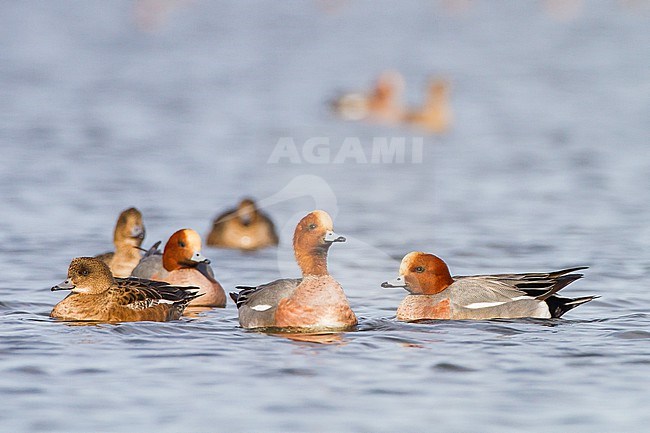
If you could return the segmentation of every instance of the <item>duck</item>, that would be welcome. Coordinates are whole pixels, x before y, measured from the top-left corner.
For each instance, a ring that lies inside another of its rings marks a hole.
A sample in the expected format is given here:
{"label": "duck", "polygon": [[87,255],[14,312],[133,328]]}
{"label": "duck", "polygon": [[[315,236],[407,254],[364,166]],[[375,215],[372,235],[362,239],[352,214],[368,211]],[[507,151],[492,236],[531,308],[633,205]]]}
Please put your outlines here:
{"label": "duck", "polygon": [[79,257],[72,260],[69,266],[66,280],[52,287],[51,291],[68,290],[72,292],[55,306],[49,315],[53,318],[71,321],[97,321],[102,322],[169,321],[179,319],[189,302],[198,296],[198,287],[179,287],[162,282],[133,278],[118,278],[114,276],[105,262],[93,257]]}
{"label": "duck", "polygon": [[450,96],[450,84],[446,79],[437,78],[431,80],[423,106],[416,110],[408,110],[404,112],[403,121],[408,124],[429,132],[438,134],[442,134],[446,132],[450,129],[453,118],[449,102]]}
{"label": "duck", "polygon": [[158,249],[158,243],[149,249],[138,265],[134,269],[131,274],[135,277],[163,281],[173,285],[186,286],[199,286],[199,297],[192,300],[189,305],[193,307],[226,307],[225,291],[219,282],[215,279],[213,269],[209,266],[211,261],[201,254],[201,238],[195,230],[189,228],[185,228],[175,232],[168,240],[162,253]]}
{"label": "duck", "polygon": [[238,292],[231,292],[230,296],[237,305],[240,326],[247,329],[279,329],[285,332],[320,332],[349,330],[356,326],[357,319],[340,284],[327,271],[327,257],[330,246],[334,243],[345,242],[346,238],[333,232],[333,223],[329,214],[321,210],[315,210],[303,217],[297,225],[294,233],[293,244],[296,260],[302,272],[302,278],[292,279],[281,279],[258,286],[237,286]]}
{"label": "duck", "polygon": [[538,318],[543,319],[558,318],[571,309],[597,298],[599,296],[590,296],[575,298],[560,297],[556,294],[569,284],[584,276],[576,271],[587,269],[585,266],[540,273],[529,273],[465,276],[452,277],[446,263],[435,255],[423,252],[409,252],[402,260],[400,266],[400,275],[394,280],[384,282],[380,285],[385,288],[397,287],[406,289],[409,293],[399,306],[396,315],[397,320],[408,322],[431,319],[442,320],[516,318]]}
{"label": "duck", "polygon": [[213,247],[239,249],[245,251],[252,251],[278,245],[279,239],[272,220],[264,213],[258,209],[255,201],[249,198],[242,199],[237,207],[229,210],[218,216],[213,222],[212,228],[206,239],[206,245]]}
{"label": "duck", "polygon": [[145,236],[145,229],[141,212],[133,206],[120,213],[114,231],[114,239],[115,251],[104,253],[94,257],[106,263],[109,267],[114,276],[121,278],[128,277],[139,262],[141,258],[141,254],[140,247]]}
{"label": "duck", "polygon": [[385,123],[399,123],[403,115],[403,109],[401,98],[404,88],[404,80],[401,74],[395,71],[385,71],[378,78],[374,86],[373,90],[369,93],[354,92],[345,94],[335,99],[331,104],[333,110],[341,117],[347,120],[367,120]]}

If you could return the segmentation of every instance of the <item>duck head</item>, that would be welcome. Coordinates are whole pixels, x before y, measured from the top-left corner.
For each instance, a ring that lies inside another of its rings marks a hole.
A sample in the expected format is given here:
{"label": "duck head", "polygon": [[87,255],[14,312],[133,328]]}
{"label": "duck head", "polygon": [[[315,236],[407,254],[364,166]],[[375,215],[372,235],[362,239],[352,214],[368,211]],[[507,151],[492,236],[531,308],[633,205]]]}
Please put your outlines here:
{"label": "duck head", "polygon": [[381,286],[385,288],[396,287],[400,287],[404,288],[412,294],[422,295],[423,294],[429,295],[439,293],[444,290],[453,283],[453,279],[445,262],[435,255],[422,252],[411,252],[404,257],[400,265],[400,275],[395,279],[389,281],[383,282]]}
{"label": "duck head", "polygon": [[192,229],[181,229],[174,233],[166,243],[163,254],[163,266],[169,272],[183,268],[189,268],[196,267],[200,264],[210,264],[209,260],[201,254],[201,239],[198,233]]}
{"label": "duck head", "polygon": [[141,212],[135,208],[130,208],[123,211],[118,218],[114,233],[114,243],[128,243],[138,247],[141,245],[145,235],[145,229]]}
{"label": "duck head", "polygon": [[237,208],[236,213],[237,217],[242,225],[248,226],[256,220],[257,212],[256,204],[253,200],[249,198],[244,198],[239,204]]}
{"label": "duck head", "polygon": [[333,223],[331,218],[327,212],[320,210],[315,210],[301,219],[296,228],[294,234],[293,243],[296,260],[301,268],[303,275],[327,275],[327,253],[331,245],[335,242],[345,242],[346,238],[337,234],[333,231]]}
{"label": "duck head", "polygon": [[69,290],[74,293],[85,294],[97,294],[102,293],[109,289],[114,283],[114,278],[108,266],[103,262],[97,259],[89,257],[82,257],[73,259],[69,266],[66,280],[52,287],[51,291],[64,290]]}

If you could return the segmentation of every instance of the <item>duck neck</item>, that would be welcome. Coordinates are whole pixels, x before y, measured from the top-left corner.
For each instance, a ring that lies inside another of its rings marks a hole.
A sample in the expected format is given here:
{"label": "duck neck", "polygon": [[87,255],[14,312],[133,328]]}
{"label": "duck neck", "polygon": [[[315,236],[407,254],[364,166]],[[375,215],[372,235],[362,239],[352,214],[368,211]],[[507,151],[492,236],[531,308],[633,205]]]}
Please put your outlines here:
{"label": "duck neck", "polygon": [[310,276],[321,276],[328,275],[327,262],[327,256],[329,245],[323,245],[307,250],[296,250],[295,254],[296,260],[302,271],[303,277]]}
{"label": "duck neck", "polygon": [[163,255],[163,267],[164,267],[166,271],[171,272],[175,270],[181,269],[182,267],[178,262],[178,261],[168,255],[164,254]]}
{"label": "duck neck", "polygon": [[441,273],[434,275],[427,279],[423,285],[422,294],[429,295],[434,295],[439,293],[443,291],[449,287],[454,281],[448,271],[447,272]]}
{"label": "duck neck", "polygon": [[115,254],[120,256],[120,257],[132,259],[140,259],[141,255],[140,251],[133,243],[127,242],[116,244]]}

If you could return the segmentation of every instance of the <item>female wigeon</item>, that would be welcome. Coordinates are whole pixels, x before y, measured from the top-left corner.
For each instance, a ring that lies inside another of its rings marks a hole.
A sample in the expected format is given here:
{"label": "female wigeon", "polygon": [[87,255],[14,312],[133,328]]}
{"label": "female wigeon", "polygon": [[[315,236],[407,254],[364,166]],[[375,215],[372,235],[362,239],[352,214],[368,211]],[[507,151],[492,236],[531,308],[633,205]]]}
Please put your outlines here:
{"label": "female wigeon", "polygon": [[50,290],[71,290],[70,294],[56,305],[51,312],[51,317],[65,320],[115,322],[146,321],[166,321],[179,319],[188,303],[197,296],[198,287],[176,287],[166,283],[134,278],[114,278],[108,266],[97,258],[83,257],[73,259],[68,270],[68,278],[63,282],[55,286]]}
{"label": "female wigeon", "polygon": [[597,295],[578,298],[565,298],[555,295],[564,287],[584,275],[571,273],[587,267],[579,267],[546,273],[505,274],[452,277],[445,262],[433,255],[421,252],[411,252],[404,257],[400,266],[400,274],[398,278],[382,283],[382,287],[404,287],[410,294],[401,303],[397,311],[397,319],[401,321],[414,321],[426,319],[483,319],[506,318],[557,318],[577,306],[597,298]]}
{"label": "female wigeon", "polygon": [[357,320],[339,283],[329,275],[327,267],[327,254],[332,242],[344,242],[345,238],[334,233],[332,220],[326,212],[317,210],[308,214],[298,223],[294,234],[293,243],[296,260],[302,271],[302,279],[282,279],[256,287],[248,287],[238,286],[239,293],[230,293],[238,308],[240,325],[245,328],[281,328],[293,331],[312,332],[349,329],[357,324]]}
{"label": "female wigeon", "polygon": [[106,263],[115,277],[128,277],[139,262],[141,258],[140,247],[145,235],[145,229],[141,212],[135,208],[130,208],[123,211],[118,218],[114,232],[114,239],[115,251],[106,253],[96,256],[96,258]]}
{"label": "female wigeon", "polygon": [[219,216],[214,220],[212,228],[207,238],[206,244],[213,247],[230,248],[245,250],[255,250],[271,246],[276,246],[278,243],[278,237],[273,223],[269,217],[257,208],[254,201],[248,198],[241,201],[237,208],[229,210]]}
{"label": "female wigeon", "polygon": [[151,249],[132,272],[132,276],[166,282],[173,285],[184,286],[195,286],[199,288],[199,297],[190,302],[190,306],[225,307],[226,303],[225,292],[220,284],[214,277],[214,273],[209,265],[210,261],[201,254],[201,239],[197,232],[191,229],[181,229],[174,233],[167,242],[162,255],[156,253],[156,248]]}
{"label": "female wigeon", "polygon": [[396,123],[400,121],[403,116],[403,108],[401,100],[401,96],[404,88],[404,81],[402,77],[398,72],[392,71],[386,71],[379,76],[373,90],[369,94],[357,93],[352,93],[346,94],[336,99],[332,104],[333,110],[346,120],[360,120],[365,119],[388,123]]}
{"label": "female wigeon", "polygon": [[452,116],[449,99],[450,91],[450,85],[448,81],[441,79],[435,79],[430,83],[426,97],[425,102],[422,107],[417,110],[409,111],[404,114],[404,121],[407,123],[433,133],[444,133],[450,128],[452,121]]}

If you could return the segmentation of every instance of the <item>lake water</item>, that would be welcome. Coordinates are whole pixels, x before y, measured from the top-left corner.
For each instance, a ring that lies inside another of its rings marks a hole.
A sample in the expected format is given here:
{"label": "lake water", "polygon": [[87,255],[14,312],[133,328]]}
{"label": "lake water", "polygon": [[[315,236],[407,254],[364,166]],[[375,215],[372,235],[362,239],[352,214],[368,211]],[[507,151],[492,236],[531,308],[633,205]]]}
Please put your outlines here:
{"label": "lake water", "polygon": [[[524,431],[646,431],[650,422],[650,315],[648,291],[650,276],[650,10],[645,2],[592,1],[560,12],[545,9],[546,2],[470,2],[428,1],[188,2],[157,16],[151,8],[167,2],[92,1],[4,2],[0,5],[0,306],[0,430],[18,432],[158,431],[392,432],[397,431],[519,432]],[[47,314],[63,295],[48,288],[64,279],[71,258],[110,250],[115,219],[121,210],[134,205],[144,213],[147,246],[186,226],[206,234],[212,218],[247,194],[258,198],[281,230],[281,247],[251,254],[205,248],[219,280],[229,290],[237,284],[256,284],[299,273],[292,257],[290,236],[299,218],[316,207],[327,210],[348,242],[331,248],[330,272],[340,281],[360,319],[358,330],[315,341],[299,341],[239,329],[234,304],[171,323],[73,326],[51,320]],[[393,313],[406,292],[380,289],[380,283],[397,275],[400,257],[412,250],[432,251],[447,261],[453,274],[541,271],[588,264],[585,278],[564,289],[567,296],[602,295],[558,320],[506,320],[412,324],[396,323]],[[403,72],[408,104],[419,105],[429,75],[443,75],[452,82],[453,131],[444,136],[428,136],[412,129],[341,121],[329,113],[326,102],[343,89],[364,89],[386,68]],[[369,160],[376,139],[404,139],[406,162],[362,163],[358,150]],[[332,154],[325,163],[313,163],[305,142],[315,137],[329,141],[317,149]],[[300,157],[269,160],[278,143],[293,143]],[[413,162],[409,152],[422,142],[422,162]]]}

